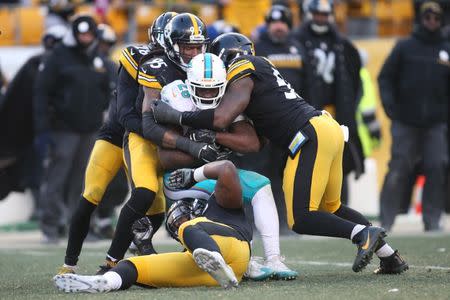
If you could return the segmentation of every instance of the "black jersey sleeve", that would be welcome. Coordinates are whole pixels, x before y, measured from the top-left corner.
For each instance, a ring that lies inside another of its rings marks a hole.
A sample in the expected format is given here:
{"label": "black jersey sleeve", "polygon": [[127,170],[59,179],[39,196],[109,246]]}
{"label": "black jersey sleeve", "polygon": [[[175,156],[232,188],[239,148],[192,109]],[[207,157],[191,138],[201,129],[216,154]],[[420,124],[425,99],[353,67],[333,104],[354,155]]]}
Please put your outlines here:
{"label": "black jersey sleeve", "polygon": [[138,82],[141,86],[157,89],[162,89],[162,86],[164,86],[164,75],[168,66],[164,59],[160,57],[155,57],[145,62],[140,68],[138,75]]}
{"label": "black jersey sleeve", "polygon": [[124,67],[121,67],[119,73],[117,84],[117,105],[118,121],[126,130],[140,134],[141,134],[142,130],[140,114],[137,112],[135,104],[137,96],[138,96],[139,86],[137,82],[128,72]]}
{"label": "black jersey sleeve", "polygon": [[123,49],[120,54],[119,61],[121,65],[128,73],[132,78],[136,79],[137,77],[140,62],[143,57],[149,54],[151,50],[145,45],[132,45],[134,46],[129,46]]}
{"label": "black jersey sleeve", "polygon": [[238,57],[238,58],[231,62],[231,63],[227,71],[227,79],[229,83],[230,83],[239,79],[250,75],[255,74],[256,69],[255,66],[250,57]]}

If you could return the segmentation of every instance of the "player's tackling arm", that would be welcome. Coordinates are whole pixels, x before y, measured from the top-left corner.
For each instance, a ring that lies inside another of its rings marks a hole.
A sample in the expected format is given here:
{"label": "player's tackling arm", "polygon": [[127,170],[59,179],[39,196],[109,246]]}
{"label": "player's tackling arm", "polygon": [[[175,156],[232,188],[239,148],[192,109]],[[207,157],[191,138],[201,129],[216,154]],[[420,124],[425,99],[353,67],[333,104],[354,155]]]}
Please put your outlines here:
{"label": "player's tackling arm", "polygon": [[223,130],[227,128],[239,114],[243,112],[249,103],[254,84],[252,79],[248,77],[243,77],[230,83],[224,96],[219,106],[215,109],[210,109],[191,112],[180,112],[163,102],[158,102],[156,106],[153,109],[155,119],[159,122],[164,123],[168,123],[180,125],[186,125],[193,128],[202,129]]}
{"label": "player's tackling arm", "polygon": [[218,130],[223,130],[227,128],[239,114],[243,112],[248,105],[254,85],[253,80],[249,77],[243,77],[245,78],[238,79],[229,84],[226,92],[219,105],[216,109],[205,110],[194,112],[183,112],[181,118],[181,124],[196,128],[204,128]]}
{"label": "player's tackling arm", "polygon": [[215,139],[216,143],[224,146],[236,152],[242,153],[246,153],[257,152],[261,149],[261,143],[259,138],[255,131],[254,127],[246,120],[242,120],[231,124],[228,131],[224,132],[217,132]]}
{"label": "player's tackling arm", "polygon": [[153,115],[152,108],[155,102],[160,99],[160,89],[155,88],[143,87],[144,92],[144,96],[142,108],[142,118],[143,134],[145,138],[150,140],[154,142],[159,146],[172,149],[176,149],[176,140],[179,135],[173,131],[169,131],[166,127],[156,123]]}

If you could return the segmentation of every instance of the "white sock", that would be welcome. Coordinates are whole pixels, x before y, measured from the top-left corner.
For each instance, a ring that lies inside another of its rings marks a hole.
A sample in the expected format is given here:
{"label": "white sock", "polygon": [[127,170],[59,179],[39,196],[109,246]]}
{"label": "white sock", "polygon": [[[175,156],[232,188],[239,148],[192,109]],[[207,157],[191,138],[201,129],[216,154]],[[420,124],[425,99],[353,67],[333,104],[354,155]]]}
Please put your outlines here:
{"label": "white sock", "polygon": [[391,256],[394,252],[393,248],[389,246],[387,242],[386,244],[376,251],[376,255],[380,258],[384,258],[385,257]]}
{"label": "white sock", "polygon": [[117,262],[118,260],[114,258],[108,254],[107,253],[107,258],[113,262]]}
{"label": "white sock", "polygon": [[106,279],[113,290],[119,290],[122,284],[122,279],[119,274],[113,271],[109,271],[102,275],[105,279]]}
{"label": "white sock", "polygon": [[354,236],[364,229],[366,226],[360,224],[356,224],[351,233],[350,239],[353,240]]}
{"label": "white sock", "polygon": [[76,269],[77,268],[76,265],[71,266],[73,265],[68,265],[64,263],[63,266],[64,267],[72,269]]}
{"label": "white sock", "polygon": [[278,215],[270,184],[268,184],[262,188],[256,193],[251,202],[252,203],[255,225],[262,239],[265,256],[266,259],[272,256],[280,255],[279,236],[279,224]]}

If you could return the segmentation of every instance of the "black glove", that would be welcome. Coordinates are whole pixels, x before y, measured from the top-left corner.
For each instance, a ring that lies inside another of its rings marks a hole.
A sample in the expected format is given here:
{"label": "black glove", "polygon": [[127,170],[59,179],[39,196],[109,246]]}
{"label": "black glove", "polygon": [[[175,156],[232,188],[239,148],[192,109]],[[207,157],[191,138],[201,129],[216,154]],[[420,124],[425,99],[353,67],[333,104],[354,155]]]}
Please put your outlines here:
{"label": "black glove", "polygon": [[182,113],[179,111],[173,108],[168,104],[162,101],[156,101],[153,107],[152,108],[155,120],[159,123],[172,124],[181,125],[181,121]]}
{"label": "black glove", "polygon": [[206,129],[193,129],[189,131],[189,136],[191,140],[197,142],[201,142],[209,144],[211,144],[215,143],[216,133],[214,131]]}
{"label": "black glove", "polygon": [[132,226],[133,241],[136,246],[138,250],[137,255],[146,255],[155,254],[156,252],[153,247],[151,240],[154,234],[153,227],[149,219],[145,216],[140,219],[135,221]]}
{"label": "black glove", "polygon": [[223,161],[224,152],[219,152],[215,144],[207,144],[201,148],[199,153],[198,158],[202,160],[207,163],[219,160],[219,157],[223,157],[221,158]]}
{"label": "black glove", "polygon": [[189,154],[196,158],[203,160],[205,162],[211,162],[217,160],[218,154],[217,150],[212,144],[200,143],[192,141],[188,138],[183,137],[179,137],[176,141],[176,148]]}
{"label": "black glove", "polygon": [[182,168],[184,169],[179,169],[171,173],[168,179],[168,184],[170,188],[177,189],[186,189],[192,187],[196,182],[194,178],[194,170],[189,168]]}

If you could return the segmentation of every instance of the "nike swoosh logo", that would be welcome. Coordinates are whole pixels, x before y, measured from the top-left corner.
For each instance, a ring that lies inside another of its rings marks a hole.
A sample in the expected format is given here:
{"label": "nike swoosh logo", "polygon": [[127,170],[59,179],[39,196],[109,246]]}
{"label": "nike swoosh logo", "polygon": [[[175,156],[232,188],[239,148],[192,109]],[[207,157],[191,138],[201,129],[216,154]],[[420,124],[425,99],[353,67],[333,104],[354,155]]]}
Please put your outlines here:
{"label": "nike swoosh logo", "polygon": [[363,250],[367,250],[370,242],[370,236],[369,234],[366,242],[362,247]]}

